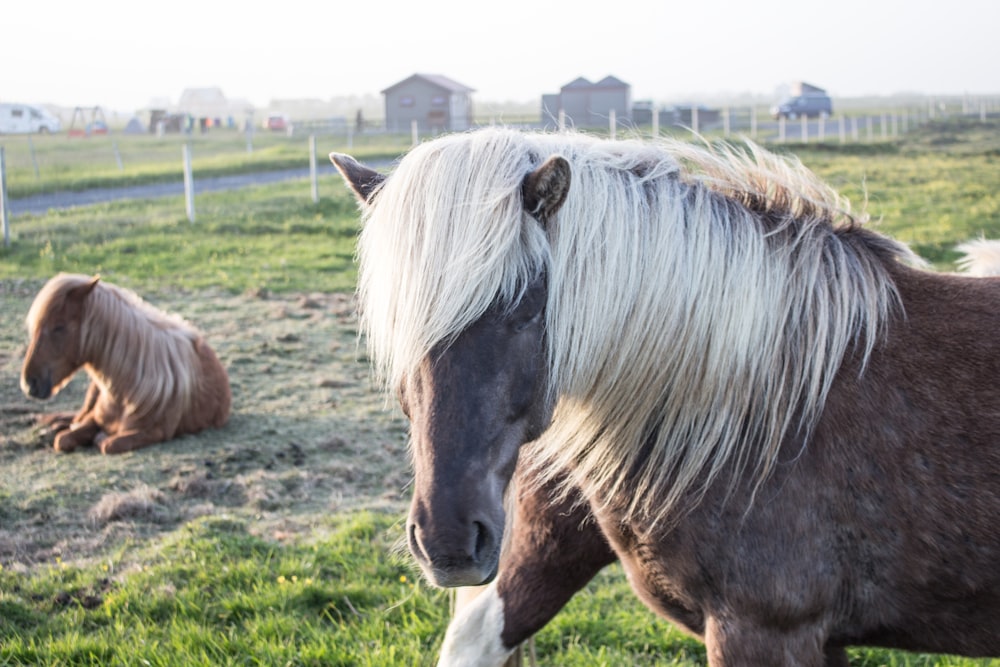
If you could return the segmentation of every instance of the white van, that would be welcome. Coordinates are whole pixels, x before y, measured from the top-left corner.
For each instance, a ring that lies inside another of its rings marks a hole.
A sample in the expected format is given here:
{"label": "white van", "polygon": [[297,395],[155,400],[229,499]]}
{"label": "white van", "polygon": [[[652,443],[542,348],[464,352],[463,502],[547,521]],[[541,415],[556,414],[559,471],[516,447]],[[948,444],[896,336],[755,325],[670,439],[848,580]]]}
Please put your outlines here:
{"label": "white van", "polygon": [[24,104],[0,103],[0,134],[10,134],[51,133],[60,131],[61,121],[56,117],[43,108]]}

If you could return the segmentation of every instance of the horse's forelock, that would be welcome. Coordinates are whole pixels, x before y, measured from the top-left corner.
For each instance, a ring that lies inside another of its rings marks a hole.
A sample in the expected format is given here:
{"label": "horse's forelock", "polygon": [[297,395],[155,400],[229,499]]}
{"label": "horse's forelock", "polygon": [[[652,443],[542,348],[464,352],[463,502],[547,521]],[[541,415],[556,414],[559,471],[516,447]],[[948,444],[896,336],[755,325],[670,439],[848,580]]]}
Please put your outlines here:
{"label": "horse's forelock", "polygon": [[93,279],[83,275],[60,273],[47,281],[35,296],[26,316],[25,321],[29,334],[33,335],[46,316],[52,314],[57,309],[63,307],[68,292],[88,282]]}
{"label": "horse's forelock", "polygon": [[436,346],[450,341],[498,300],[508,304],[516,302],[525,287],[546,267],[547,245],[541,225],[525,216],[521,203],[521,183],[536,159],[522,135],[512,132],[500,132],[490,135],[475,133],[446,137],[418,147],[405,157],[384,185],[372,207],[366,212],[359,244],[359,291],[362,325],[380,378],[390,387],[396,387],[403,376]]}

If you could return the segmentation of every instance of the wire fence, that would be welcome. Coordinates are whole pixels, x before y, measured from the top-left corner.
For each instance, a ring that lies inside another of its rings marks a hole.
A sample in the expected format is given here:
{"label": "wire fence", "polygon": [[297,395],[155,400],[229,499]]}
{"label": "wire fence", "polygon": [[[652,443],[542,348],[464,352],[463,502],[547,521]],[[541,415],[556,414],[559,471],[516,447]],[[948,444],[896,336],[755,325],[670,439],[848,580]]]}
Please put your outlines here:
{"label": "wire fence", "polygon": [[[207,132],[129,135],[123,132],[84,138],[60,136],[0,135],[0,218],[5,246],[9,246],[11,194],[16,198],[38,192],[85,189],[109,183],[134,183],[184,179],[188,218],[194,222],[194,193],[197,189],[197,178],[231,172],[257,172],[309,167],[314,202],[318,197],[319,165],[331,150],[396,155],[432,135],[420,133],[415,125],[406,134],[388,132],[377,122],[358,127],[339,120],[292,123],[279,132],[247,128],[215,128]],[[880,109],[847,108],[827,117],[773,118],[766,106],[736,105],[716,108],[694,105],[636,111],[621,119],[612,110],[604,127],[574,128],[615,137],[694,133],[710,137],[747,137],[762,144],[809,143],[857,143],[891,141],[931,121],[960,117],[984,121],[1000,116],[1000,96],[929,101]],[[522,116],[477,118],[476,125],[499,124],[510,127],[556,130],[574,127],[560,115],[554,118]]]}

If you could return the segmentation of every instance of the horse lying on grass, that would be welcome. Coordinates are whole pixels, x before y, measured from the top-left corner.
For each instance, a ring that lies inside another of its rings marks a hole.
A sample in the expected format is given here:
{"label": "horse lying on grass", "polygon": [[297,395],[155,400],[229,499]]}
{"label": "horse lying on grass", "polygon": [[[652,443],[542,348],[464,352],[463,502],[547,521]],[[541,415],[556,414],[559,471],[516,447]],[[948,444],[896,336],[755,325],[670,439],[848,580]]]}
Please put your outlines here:
{"label": "horse lying on grass", "polygon": [[[363,329],[377,373],[410,418],[415,483],[407,529],[410,550],[430,580],[441,586],[490,586],[451,621],[440,665],[499,665],[605,565],[619,558],[635,591],[647,606],[704,640],[710,665],[847,665],[846,645],[868,645],[982,656],[1000,651],[1000,280],[936,274],[913,267],[907,248],[864,227],[864,219],[800,164],[751,146],[703,148],[677,142],[609,142],[574,134],[530,134],[495,128],[437,138],[413,149],[387,178],[346,156],[330,156],[362,203],[359,292]],[[509,548],[500,562],[505,493],[515,494]]]}
{"label": "horse lying on grass", "polygon": [[71,418],[57,416],[51,421],[56,430],[54,448],[66,453],[84,445],[95,444],[106,454],[126,452],[210,427],[222,427],[230,413],[231,395],[227,374],[211,347],[193,327],[176,316],[167,315],[126,290],[93,277],[61,273],[47,282],[35,299],[26,318],[30,341],[22,371],[21,388],[27,396],[45,400],[56,394],[82,367],[91,379],[82,408]]}

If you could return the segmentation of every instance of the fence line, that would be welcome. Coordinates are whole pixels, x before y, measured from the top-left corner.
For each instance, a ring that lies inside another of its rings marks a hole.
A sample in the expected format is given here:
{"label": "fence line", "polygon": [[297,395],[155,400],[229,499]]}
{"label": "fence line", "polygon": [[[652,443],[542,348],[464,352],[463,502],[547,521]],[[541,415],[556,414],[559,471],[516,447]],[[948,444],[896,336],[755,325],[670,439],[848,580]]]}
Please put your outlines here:
{"label": "fence line", "polygon": [[4,246],[8,248],[10,244],[9,223],[9,219],[7,202],[6,177],[5,150],[3,146],[0,146],[0,224],[3,230]]}
{"label": "fence line", "polygon": [[[841,112],[830,118],[811,119],[799,118],[800,132],[792,132],[802,143],[837,141],[841,144],[892,140],[924,125],[945,118],[965,117],[983,122],[1000,114],[1000,98],[977,98],[966,102],[960,115],[953,106],[947,107],[935,102],[874,113]],[[791,140],[785,119],[759,119],[760,112],[757,106],[729,106],[716,111],[692,106],[667,112],[659,111],[649,114],[650,125],[638,126],[630,119],[621,120],[614,114],[608,114],[607,136],[615,136],[621,127],[632,136],[650,131],[657,136],[671,126],[708,134],[719,133],[726,137],[747,135],[760,143],[785,143]],[[0,214],[5,246],[10,246],[11,203],[8,188],[12,152],[0,144]],[[191,164],[192,145],[199,140],[189,140],[182,144],[187,217],[195,222],[194,192],[195,180]],[[33,169],[36,180],[42,180],[45,171],[44,152],[38,153],[30,135],[24,144],[25,150],[19,154],[21,162],[16,168],[21,174]],[[125,161],[121,148],[148,150],[148,145],[141,144],[131,147],[127,140],[120,139],[94,148],[95,162],[112,157],[122,171]],[[319,203],[318,132],[308,135],[308,153],[311,194],[314,203]],[[351,125],[341,128],[352,146],[360,138],[362,142],[381,142],[396,135],[386,135],[368,130],[362,135],[355,134]],[[561,110],[557,120],[563,128],[572,124]],[[247,132],[247,151],[253,151],[251,134]],[[415,143],[420,139],[411,127],[410,142]],[[400,152],[406,150],[404,138],[399,145]],[[124,155],[129,161],[139,156]]]}

